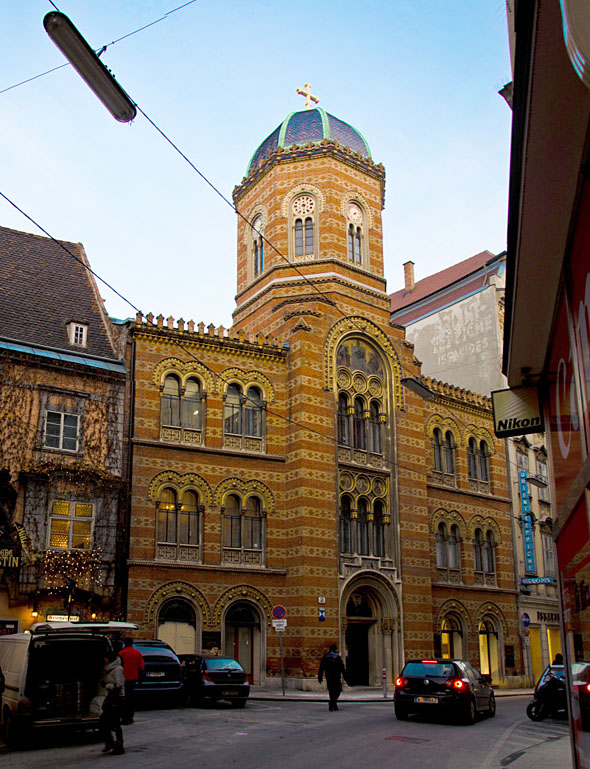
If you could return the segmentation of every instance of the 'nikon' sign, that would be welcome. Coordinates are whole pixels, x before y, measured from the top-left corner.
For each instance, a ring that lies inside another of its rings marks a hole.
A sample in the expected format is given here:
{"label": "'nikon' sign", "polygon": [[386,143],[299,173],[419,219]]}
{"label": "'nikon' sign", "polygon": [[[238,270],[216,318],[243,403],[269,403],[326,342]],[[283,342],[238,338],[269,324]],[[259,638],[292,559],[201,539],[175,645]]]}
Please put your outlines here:
{"label": "'nikon' sign", "polygon": [[523,435],[539,432],[544,432],[544,423],[539,401],[537,389],[532,386],[512,389],[492,391],[492,398],[494,418],[494,430],[497,437],[507,437]]}

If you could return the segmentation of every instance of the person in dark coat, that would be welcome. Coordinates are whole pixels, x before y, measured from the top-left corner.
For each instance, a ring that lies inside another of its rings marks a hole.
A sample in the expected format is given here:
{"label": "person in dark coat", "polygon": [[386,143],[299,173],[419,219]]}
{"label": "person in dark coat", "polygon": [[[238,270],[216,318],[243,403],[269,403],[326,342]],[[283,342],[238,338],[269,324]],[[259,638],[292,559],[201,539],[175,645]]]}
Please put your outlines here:
{"label": "person in dark coat", "polygon": [[338,653],[336,644],[332,644],[329,648],[329,650],[323,657],[321,661],[318,673],[318,681],[321,684],[325,675],[329,696],[329,710],[334,711],[338,710],[337,701],[342,690],[342,677],[346,682],[345,667],[342,658]]}
{"label": "person in dark coat", "polygon": [[101,711],[99,722],[99,730],[105,742],[103,752],[115,755],[124,754],[123,737],[121,726],[121,712],[123,704],[125,682],[121,660],[115,650],[109,650],[105,657],[105,664],[99,684],[97,700],[102,700]]}

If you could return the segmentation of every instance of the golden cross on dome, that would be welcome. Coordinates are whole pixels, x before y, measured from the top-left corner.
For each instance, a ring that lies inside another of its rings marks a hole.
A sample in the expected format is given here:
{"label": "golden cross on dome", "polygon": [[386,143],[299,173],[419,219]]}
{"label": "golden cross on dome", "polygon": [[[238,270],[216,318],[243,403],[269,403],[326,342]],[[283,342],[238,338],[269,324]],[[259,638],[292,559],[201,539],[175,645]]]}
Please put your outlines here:
{"label": "golden cross on dome", "polygon": [[319,103],[319,98],[311,94],[311,88],[309,83],[305,83],[303,88],[297,88],[296,91],[298,94],[304,96],[306,100],[305,103],[305,109],[311,109],[311,100],[315,103]]}

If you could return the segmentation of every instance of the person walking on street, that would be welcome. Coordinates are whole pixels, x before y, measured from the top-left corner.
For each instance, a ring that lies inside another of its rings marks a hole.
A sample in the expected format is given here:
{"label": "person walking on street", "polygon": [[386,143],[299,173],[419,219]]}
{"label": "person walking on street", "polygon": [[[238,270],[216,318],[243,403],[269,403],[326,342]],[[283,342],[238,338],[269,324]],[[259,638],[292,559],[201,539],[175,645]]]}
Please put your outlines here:
{"label": "person walking on street", "polygon": [[135,710],[135,689],[141,674],[145,670],[145,665],[143,657],[140,651],[133,646],[133,639],[129,637],[124,639],[124,647],[119,653],[122,663],[125,682],[125,688],[124,707],[122,717],[122,723],[125,725],[133,723]]}
{"label": "person walking on street", "polygon": [[329,650],[323,657],[321,661],[318,673],[318,680],[321,685],[325,674],[329,697],[329,711],[338,711],[337,701],[342,690],[342,677],[346,682],[345,667],[342,658],[338,653],[336,644],[332,644],[329,648]]}
{"label": "person walking on street", "polygon": [[99,685],[97,697],[102,699],[101,714],[99,720],[99,729],[105,743],[103,752],[113,755],[124,754],[123,737],[121,726],[121,718],[122,702],[124,698],[124,676],[121,661],[115,650],[108,650],[104,660],[105,664]]}

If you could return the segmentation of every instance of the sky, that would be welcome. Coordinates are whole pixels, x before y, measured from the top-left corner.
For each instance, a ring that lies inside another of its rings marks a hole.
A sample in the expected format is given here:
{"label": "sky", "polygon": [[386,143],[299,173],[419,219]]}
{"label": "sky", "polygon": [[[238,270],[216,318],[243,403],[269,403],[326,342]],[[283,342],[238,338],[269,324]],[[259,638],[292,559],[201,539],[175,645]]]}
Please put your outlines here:
{"label": "sky", "polygon": [[[506,232],[511,111],[497,92],[511,77],[504,0],[363,0],[300,0],[295,4],[274,0],[197,0],[148,28],[107,47],[101,58],[134,101],[227,199],[241,181],[254,150],[290,112],[305,108],[295,89],[309,82],[323,109],[357,128],[368,141],[373,159],[386,168],[386,197],[383,215],[385,271],[389,293],[403,287],[403,263],[412,259],[418,280],[486,249],[497,254],[506,248]],[[131,124],[118,124],[70,66],[16,87],[10,87],[66,62],[43,29],[43,16],[54,9],[47,0],[5,0],[0,73],[0,191],[54,238],[83,243],[93,270],[142,312],[231,327],[236,287],[236,214],[140,114]],[[94,49],[162,18],[184,0],[55,0]],[[0,197],[0,225],[43,235],[32,221]],[[99,282],[109,314],[120,319],[135,315],[135,309]]]}

